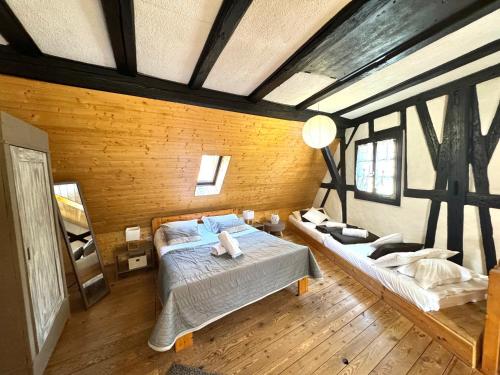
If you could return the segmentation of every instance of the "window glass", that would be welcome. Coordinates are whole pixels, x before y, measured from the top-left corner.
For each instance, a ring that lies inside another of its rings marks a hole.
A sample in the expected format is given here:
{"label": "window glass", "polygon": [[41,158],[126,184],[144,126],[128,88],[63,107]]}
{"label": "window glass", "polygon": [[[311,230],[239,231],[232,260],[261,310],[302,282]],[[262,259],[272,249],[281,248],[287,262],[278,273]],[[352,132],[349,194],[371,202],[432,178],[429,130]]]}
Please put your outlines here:
{"label": "window glass", "polygon": [[215,184],[216,179],[221,156],[215,155],[202,155],[201,163],[197,181],[198,184]]}
{"label": "window glass", "polygon": [[375,177],[375,191],[377,194],[389,197],[394,197],[396,193],[396,143],[395,139],[389,139],[387,140],[379,141],[376,146]]}
{"label": "window glass", "polygon": [[374,178],[373,163],[373,143],[366,143],[368,144],[359,145],[357,150],[356,167],[356,186],[358,190],[368,192],[373,192],[373,182]]}

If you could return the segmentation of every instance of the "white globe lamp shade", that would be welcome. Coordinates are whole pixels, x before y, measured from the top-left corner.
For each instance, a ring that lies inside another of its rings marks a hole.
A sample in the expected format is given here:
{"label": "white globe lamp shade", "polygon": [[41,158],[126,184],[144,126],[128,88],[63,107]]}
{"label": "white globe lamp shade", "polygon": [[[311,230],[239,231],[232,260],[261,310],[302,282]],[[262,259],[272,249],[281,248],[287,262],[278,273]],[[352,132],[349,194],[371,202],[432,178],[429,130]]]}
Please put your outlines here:
{"label": "white globe lamp shade", "polygon": [[309,146],[316,149],[320,149],[327,146],[332,143],[336,136],[337,130],[336,124],[330,117],[323,115],[316,115],[306,121],[303,128],[302,133],[303,138],[305,143]]}

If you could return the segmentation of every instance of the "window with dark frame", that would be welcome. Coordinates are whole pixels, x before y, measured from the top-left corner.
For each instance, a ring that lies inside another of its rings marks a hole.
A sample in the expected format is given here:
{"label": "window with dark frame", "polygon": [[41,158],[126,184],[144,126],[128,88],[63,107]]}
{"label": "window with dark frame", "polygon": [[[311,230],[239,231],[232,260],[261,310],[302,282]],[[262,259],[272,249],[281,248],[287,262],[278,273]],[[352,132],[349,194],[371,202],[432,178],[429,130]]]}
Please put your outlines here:
{"label": "window with dark frame", "polygon": [[354,186],[355,198],[396,205],[400,205],[401,187],[401,160],[402,158],[401,129],[397,128],[375,133],[370,138],[363,140],[359,140],[355,142],[355,184]]}
{"label": "window with dark frame", "polygon": [[202,159],[201,161],[200,168],[197,180],[197,185],[200,186],[211,185],[215,185],[217,180],[221,165],[223,157],[218,155],[202,155]]}

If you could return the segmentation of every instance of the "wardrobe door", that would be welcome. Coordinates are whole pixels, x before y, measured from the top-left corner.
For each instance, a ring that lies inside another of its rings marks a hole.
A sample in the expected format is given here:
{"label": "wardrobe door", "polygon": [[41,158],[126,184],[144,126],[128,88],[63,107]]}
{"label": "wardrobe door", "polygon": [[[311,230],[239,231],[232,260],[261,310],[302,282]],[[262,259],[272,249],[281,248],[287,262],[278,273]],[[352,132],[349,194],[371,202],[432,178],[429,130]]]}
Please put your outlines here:
{"label": "wardrobe door", "polygon": [[33,317],[39,351],[43,345],[64,298],[63,284],[59,253],[50,183],[47,157],[46,153],[14,146],[10,146],[19,214],[29,283]]}

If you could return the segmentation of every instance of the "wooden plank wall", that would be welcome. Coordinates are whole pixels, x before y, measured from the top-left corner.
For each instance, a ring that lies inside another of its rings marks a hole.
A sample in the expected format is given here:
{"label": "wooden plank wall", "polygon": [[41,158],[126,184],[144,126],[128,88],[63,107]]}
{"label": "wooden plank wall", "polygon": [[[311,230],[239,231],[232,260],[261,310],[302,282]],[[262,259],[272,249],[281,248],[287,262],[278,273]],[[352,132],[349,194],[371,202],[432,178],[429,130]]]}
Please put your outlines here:
{"label": "wooden plank wall", "polygon": [[[105,263],[112,263],[113,248],[123,246],[125,226],[140,225],[148,235],[152,217],[195,211],[226,208],[253,209],[260,211],[279,209],[282,216],[293,209],[309,206],[313,200],[326,169],[321,153],[305,146],[301,135],[302,123],[204,108],[124,95],[52,84],[0,75],[0,109],[49,132],[54,181],[78,180],[81,184]],[[221,195],[195,198],[194,193],[201,154],[232,155]]]}

